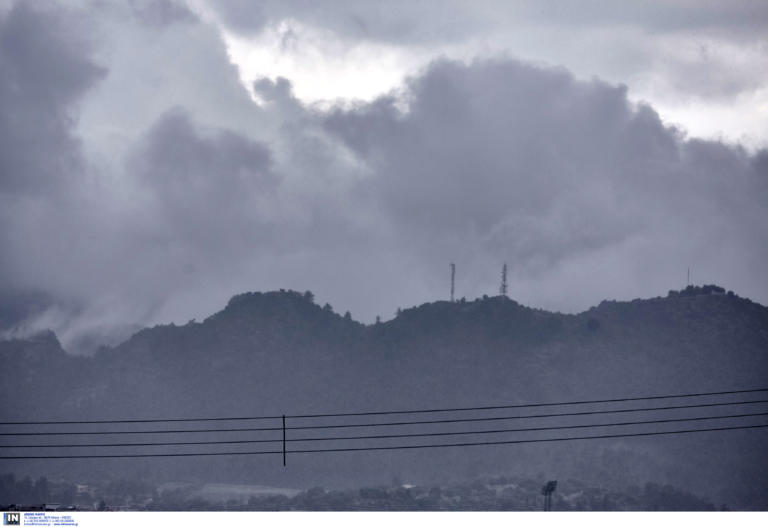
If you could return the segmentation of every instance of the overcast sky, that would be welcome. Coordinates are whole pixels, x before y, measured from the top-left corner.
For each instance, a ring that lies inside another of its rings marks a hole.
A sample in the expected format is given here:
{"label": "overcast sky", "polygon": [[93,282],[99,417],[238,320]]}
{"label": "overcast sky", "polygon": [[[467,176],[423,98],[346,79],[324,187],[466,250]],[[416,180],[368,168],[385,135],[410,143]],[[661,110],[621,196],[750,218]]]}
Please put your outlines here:
{"label": "overcast sky", "polygon": [[238,292],[277,289],[313,290],[317,300],[364,322],[391,318],[398,308],[449,297],[449,262],[457,263],[457,297],[498,294],[502,263],[509,263],[509,296],[528,306],[567,312],[583,311],[601,300],[657,296],[686,285],[687,267],[694,283],[716,283],[766,305],[768,293],[768,3],[761,1],[417,1],[83,0],[63,2],[0,0],[0,321],[7,336],[51,327],[72,352],[121,335],[129,326],[205,319]]}

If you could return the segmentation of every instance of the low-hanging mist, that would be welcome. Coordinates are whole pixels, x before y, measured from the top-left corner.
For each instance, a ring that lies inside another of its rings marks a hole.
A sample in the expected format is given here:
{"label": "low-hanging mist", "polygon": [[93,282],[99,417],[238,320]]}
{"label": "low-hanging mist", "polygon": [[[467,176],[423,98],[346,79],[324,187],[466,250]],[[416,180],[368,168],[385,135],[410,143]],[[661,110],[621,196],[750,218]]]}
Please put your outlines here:
{"label": "low-hanging mist", "polygon": [[[687,137],[683,130],[665,125],[650,105],[631,103],[625,86],[576,78],[565,69],[530,63],[504,55],[469,62],[438,58],[392,93],[370,101],[313,106],[293,97],[290,79],[260,80],[251,87],[261,104],[256,104],[240,83],[221,40],[206,22],[184,9],[136,9],[119,19],[120,8],[103,6],[86,17],[78,9],[15,3],[1,15],[0,145],[0,285],[4,336],[22,336],[46,328],[54,329],[70,351],[91,351],[100,344],[117,343],[139,325],[201,318],[238,291],[282,287],[315,291],[318,298],[365,321],[391,318],[398,307],[448,297],[448,262],[456,262],[458,297],[497,292],[501,263],[510,265],[510,291],[528,305],[568,312],[581,311],[605,298],[628,299],[681,286],[689,267],[696,282],[715,282],[764,302],[768,291],[762,270],[768,244],[765,230],[768,183],[767,153],[724,142]],[[198,51],[195,61],[177,60],[180,47]]]}

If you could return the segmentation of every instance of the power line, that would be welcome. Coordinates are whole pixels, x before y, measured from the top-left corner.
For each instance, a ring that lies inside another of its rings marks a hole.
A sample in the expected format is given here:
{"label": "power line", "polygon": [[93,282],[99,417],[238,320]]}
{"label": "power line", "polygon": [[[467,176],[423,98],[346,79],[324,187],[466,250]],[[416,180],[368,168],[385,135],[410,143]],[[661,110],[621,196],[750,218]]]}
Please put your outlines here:
{"label": "power line", "polygon": [[762,416],[768,416],[768,412],[760,412],[758,413],[734,414],[730,415],[636,421],[613,423],[596,423],[588,424],[489,430],[448,432],[420,433],[377,435],[305,438],[279,439],[231,440],[176,442],[123,443],[69,444],[21,445],[0,445],[0,448],[46,448],[123,447],[172,446],[235,444],[299,442],[353,440],[382,439],[449,436],[462,435],[488,434],[572,429],[597,428],[615,426],[624,426],[681,422],[687,422]]}
{"label": "power line", "polygon": [[293,419],[305,418],[367,416],[380,415],[429,413],[485,410],[518,409],[552,406],[559,406],[589,404],[626,402],[636,401],[711,396],[763,392],[768,391],[768,388],[759,388],[757,389],[739,390],[685,394],[664,395],[620,398],[571,401],[547,403],[538,403],[507,405],[449,408],[414,410],[384,411],[374,412],[339,413],[315,414],[310,414],[286,416]]}
{"label": "power line", "polygon": [[768,403],[768,400],[755,400],[753,401],[745,401],[722,403],[703,403],[699,404],[643,408],[588,411],[580,412],[558,413],[512,416],[483,417],[479,418],[449,419],[414,421],[406,421],[379,423],[370,423],[300,426],[288,427],[287,430],[310,430],[340,428],[349,428],[387,426],[458,423],[496,421],[520,419],[556,417],[571,417],[589,415],[670,410],[678,409],[697,408],[762,403]]}
{"label": "power line", "polygon": [[[286,415],[286,419],[367,416],[382,415],[409,414],[510,409],[518,409],[540,407],[625,402],[651,400],[725,395],[766,392],[768,388],[751,389],[666,395],[627,397],[623,398],[586,400],[506,405],[466,407],[364,412],[314,414]],[[279,420],[282,416],[249,416],[197,418],[144,419],[99,420],[45,421],[12,421],[0,422],[0,425],[55,425],[78,424],[118,424],[141,423],[226,421],[247,420],[266,420],[270,419]]]}
{"label": "power line", "polygon": [[[285,427],[286,430],[311,430],[345,428],[359,428],[368,427],[458,423],[498,421],[520,419],[556,417],[572,417],[590,415],[668,410],[741,405],[747,404],[768,403],[768,399],[758,400],[714,403],[703,403],[687,405],[668,406],[647,408],[639,408],[544,414],[513,416],[482,417],[476,418],[386,422],[382,423],[357,423]],[[265,428],[203,429],[183,430],[116,431],[40,432],[1,432],[0,436],[49,436],[72,435],[113,435],[136,434],[181,433],[234,432],[282,431],[284,427],[267,427]]]}
{"label": "power line", "polygon": [[[419,449],[453,447],[483,446],[554,442],[649,436],[670,435],[718,431],[766,428],[768,424],[751,425],[684,430],[618,434],[611,434],[591,436],[500,441],[439,444],[428,444],[397,446],[363,447],[320,449],[291,450],[287,452],[292,454],[301,453],[309,453],[370,451]],[[284,454],[284,450],[276,450],[272,451],[186,453],[154,454],[126,454],[67,455],[45,456],[2,456],[0,460],[60,459],[69,459],[144,458],[210,456],[251,455]]]}
{"label": "power line", "polygon": [[58,425],[75,424],[79,425],[86,424],[120,424],[143,423],[185,422],[205,422],[222,421],[245,420],[279,420],[282,416],[256,416],[252,417],[225,417],[203,418],[185,418],[155,419],[133,419],[111,420],[52,421],[0,422],[0,425]]}
{"label": "power line", "polygon": [[319,449],[293,450],[288,453],[310,453],[333,452],[368,451],[385,450],[412,449],[476,446],[499,445],[565,441],[599,439],[632,437],[666,435],[684,434],[689,433],[746,429],[767,428],[768,424],[762,424],[758,425],[749,425],[729,427],[719,427],[702,429],[667,431],[637,433],[615,434],[574,437],[519,440],[485,442],[463,443],[440,444],[436,445],[425,444],[419,445],[347,448]]}
{"label": "power line", "polygon": [[248,428],[208,429],[176,430],[149,430],[129,431],[125,430],[117,431],[91,431],[59,432],[1,432],[0,436],[50,436],[73,435],[115,435],[138,434],[166,434],[189,433],[249,432],[272,431],[279,431],[283,429],[282,427],[266,427],[264,428]]}

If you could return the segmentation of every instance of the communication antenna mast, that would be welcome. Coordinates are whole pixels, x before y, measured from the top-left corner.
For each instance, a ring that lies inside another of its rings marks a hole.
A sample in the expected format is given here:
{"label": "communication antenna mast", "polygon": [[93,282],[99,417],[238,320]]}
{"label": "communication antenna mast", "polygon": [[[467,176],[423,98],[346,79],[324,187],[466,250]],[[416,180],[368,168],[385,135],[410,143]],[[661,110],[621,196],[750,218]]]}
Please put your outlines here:
{"label": "communication antenna mast", "polygon": [[500,288],[500,295],[501,295],[506,297],[507,295],[508,288],[507,287],[507,264],[505,263],[503,264],[502,273],[502,280]]}
{"label": "communication antenna mast", "polygon": [[450,263],[451,278],[450,299],[451,302],[454,302],[455,280],[455,265],[454,263]]}
{"label": "communication antenna mast", "polygon": [[690,267],[688,267],[687,272],[687,286],[690,286]]}

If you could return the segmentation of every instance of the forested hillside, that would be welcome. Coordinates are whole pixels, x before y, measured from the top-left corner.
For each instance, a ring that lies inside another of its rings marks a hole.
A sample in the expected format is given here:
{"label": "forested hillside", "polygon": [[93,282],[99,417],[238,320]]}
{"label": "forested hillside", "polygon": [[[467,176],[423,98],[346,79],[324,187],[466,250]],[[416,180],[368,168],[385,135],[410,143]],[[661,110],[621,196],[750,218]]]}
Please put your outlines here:
{"label": "forested hillside", "polygon": [[[768,377],[768,308],[711,286],[670,293],[667,297],[627,302],[605,301],[584,313],[568,315],[527,308],[506,297],[484,297],[474,301],[436,302],[402,310],[391,320],[366,326],[315,303],[311,294],[288,291],[243,294],[233,297],[224,309],[201,322],[146,328],[115,348],[103,348],[91,357],[67,355],[51,332],[29,340],[0,341],[2,421],[154,419],[247,416],[272,416],[481,406],[688,393],[762,387]],[[395,476],[422,484],[506,473],[595,481],[619,486],[670,483],[736,507],[767,508],[764,489],[768,487],[765,428],[682,435],[480,447],[290,455],[284,469],[279,455],[163,458],[0,461],[0,471],[72,479],[114,472],[154,481],[189,480],[256,483],[299,488],[381,484]],[[231,433],[196,434],[193,440],[279,439],[279,434]],[[137,447],[118,450],[122,453],[211,451],[193,447]],[[51,437],[3,438],[3,445],[58,444]],[[114,424],[109,430],[161,430],[160,425]],[[159,435],[107,438],[107,440],[159,441]],[[234,445],[228,451],[252,451],[264,445]],[[20,455],[31,450],[2,448],[3,455]],[[46,455],[71,454],[73,449],[48,449]],[[94,425],[79,425],[77,431],[105,430]],[[107,453],[101,448],[73,450],[79,453]],[[166,436],[165,440],[191,439],[189,435]],[[47,431],[75,430],[48,424]],[[277,420],[258,423],[280,426]],[[232,426],[255,425],[250,420]],[[746,409],[755,413],[766,405]]]}

